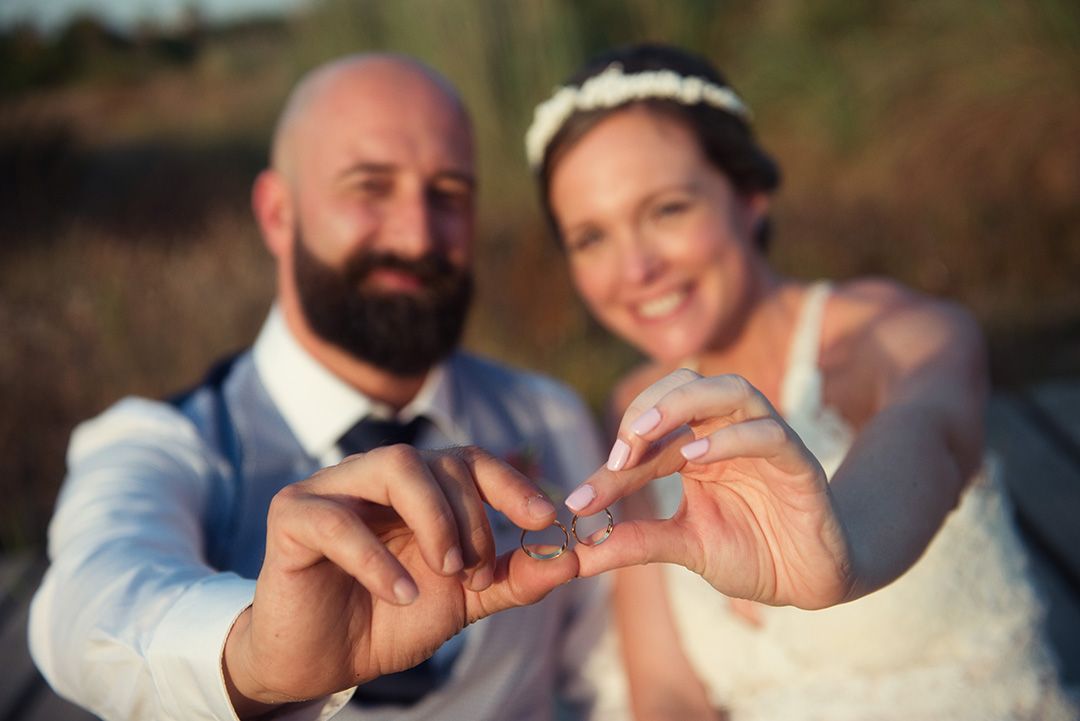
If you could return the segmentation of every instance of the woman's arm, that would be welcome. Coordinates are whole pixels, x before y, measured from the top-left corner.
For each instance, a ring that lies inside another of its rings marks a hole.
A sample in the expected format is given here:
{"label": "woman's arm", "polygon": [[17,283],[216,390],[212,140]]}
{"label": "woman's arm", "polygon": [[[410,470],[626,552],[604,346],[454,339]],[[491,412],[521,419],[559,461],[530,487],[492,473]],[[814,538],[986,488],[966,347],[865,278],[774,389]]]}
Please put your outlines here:
{"label": "woman's arm", "polygon": [[830,484],[835,506],[850,545],[854,583],[848,600],[862,596],[896,579],[918,559],[950,511],[956,506],[967,480],[975,473],[982,459],[984,414],[988,383],[984,345],[978,326],[968,313],[951,305],[928,300],[894,289],[880,290],[889,296],[858,344],[854,360],[875,369],[875,411],[863,427]]}

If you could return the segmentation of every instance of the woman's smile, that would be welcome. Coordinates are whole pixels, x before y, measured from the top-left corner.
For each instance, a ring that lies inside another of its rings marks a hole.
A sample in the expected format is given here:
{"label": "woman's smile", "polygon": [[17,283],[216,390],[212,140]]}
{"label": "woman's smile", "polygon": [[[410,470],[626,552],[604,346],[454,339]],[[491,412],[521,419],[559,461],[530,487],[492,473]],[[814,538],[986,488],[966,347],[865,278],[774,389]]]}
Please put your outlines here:
{"label": "woman's smile", "polygon": [[635,302],[630,304],[631,312],[637,319],[647,322],[668,322],[672,320],[688,305],[692,295],[692,287],[689,283],[671,290],[644,300]]}

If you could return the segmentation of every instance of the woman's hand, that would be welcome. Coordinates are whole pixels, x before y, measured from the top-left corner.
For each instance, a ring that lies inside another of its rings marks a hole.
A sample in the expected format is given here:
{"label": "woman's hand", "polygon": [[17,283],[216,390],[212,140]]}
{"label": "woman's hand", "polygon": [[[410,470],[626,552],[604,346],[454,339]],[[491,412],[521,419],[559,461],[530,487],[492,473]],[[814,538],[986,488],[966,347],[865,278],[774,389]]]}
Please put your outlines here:
{"label": "woman's hand", "polygon": [[654,479],[678,471],[682,474],[684,495],[680,509],[668,520],[635,520],[619,523],[601,546],[577,546],[582,577],[619,567],[656,562],[676,563],[695,571],[725,595],[776,605],[793,605],[808,609],[826,607],[846,600],[851,586],[850,550],[821,465],[758,390],[739,376],[704,377],[683,368],[664,377],[642,392],[625,412],[608,467],[599,470],[568,498],[567,505],[580,516],[595,513]]}

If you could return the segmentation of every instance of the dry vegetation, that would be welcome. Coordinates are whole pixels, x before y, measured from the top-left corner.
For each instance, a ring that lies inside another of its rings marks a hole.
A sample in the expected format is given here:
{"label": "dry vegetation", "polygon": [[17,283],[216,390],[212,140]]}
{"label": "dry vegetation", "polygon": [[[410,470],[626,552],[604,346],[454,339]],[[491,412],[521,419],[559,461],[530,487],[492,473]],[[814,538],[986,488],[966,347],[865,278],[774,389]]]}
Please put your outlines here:
{"label": "dry vegetation", "polygon": [[[197,380],[211,360],[251,341],[272,293],[272,270],[246,209],[249,181],[261,166],[274,113],[292,81],[305,68],[338,52],[387,47],[416,54],[442,69],[462,88],[475,114],[481,143],[482,213],[480,300],[468,335],[471,348],[563,377],[598,405],[614,377],[633,360],[631,353],[590,323],[574,300],[558,255],[539,219],[519,143],[533,106],[581,59],[604,46],[647,38],[675,41],[709,54],[725,68],[755,108],[760,136],[781,160],[787,178],[776,206],[775,261],[799,278],[883,273],[972,306],[989,331],[999,384],[1080,370],[1080,34],[1080,13],[1063,0],[880,2],[869,12],[837,0],[746,2],[507,2],[492,0],[382,3],[328,1],[304,18],[211,32],[200,27],[120,41],[85,22],[60,58],[40,72],[7,79],[0,102],[0,323],[9,341],[0,347],[0,494],[0,548],[39,542],[63,469],[63,449],[73,424],[125,394],[165,395]],[[23,35],[5,44],[3,61],[40,62],[53,45]]]}

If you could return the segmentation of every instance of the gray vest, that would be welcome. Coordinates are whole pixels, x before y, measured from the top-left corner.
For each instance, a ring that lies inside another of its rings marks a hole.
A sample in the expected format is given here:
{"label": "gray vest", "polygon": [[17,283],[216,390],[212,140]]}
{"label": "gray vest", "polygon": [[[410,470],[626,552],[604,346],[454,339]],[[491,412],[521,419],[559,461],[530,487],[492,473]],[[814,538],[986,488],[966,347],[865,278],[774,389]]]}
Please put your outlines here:
{"label": "gray vest", "polygon": [[[285,486],[308,477],[319,469],[320,462],[306,453],[269,396],[257,372],[250,350],[217,364],[201,385],[169,401],[194,424],[204,443],[217,457],[219,470],[204,521],[205,557],[214,568],[252,579],[258,576],[265,550],[266,517],[272,497]],[[448,380],[453,383],[454,413],[464,427],[478,429],[470,440],[499,456],[527,445],[539,454],[540,469],[550,475],[555,468],[546,430],[542,428],[528,404],[529,393],[520,387],[526,376],[491,362],[458,352],[447,361]],[[492,516],[497,538],[509,536],[505,518]],[[461,404],[467,399],[467,414]]]}

